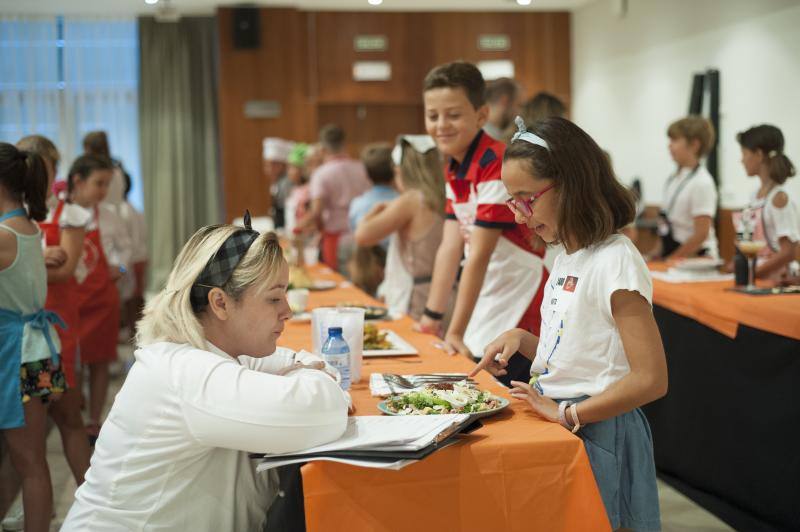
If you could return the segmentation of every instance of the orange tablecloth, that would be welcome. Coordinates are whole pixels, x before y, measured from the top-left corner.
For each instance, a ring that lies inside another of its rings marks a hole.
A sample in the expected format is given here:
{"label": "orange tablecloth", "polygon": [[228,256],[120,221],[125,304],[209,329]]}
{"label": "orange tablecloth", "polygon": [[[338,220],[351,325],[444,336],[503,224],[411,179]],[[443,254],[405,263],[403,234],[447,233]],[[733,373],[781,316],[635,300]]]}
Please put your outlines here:
{"label": "orange tablecloth", "polygon": [[[511,406],[502,413],[484,421],[485,426],[462,443],[436,453],[400,471],[382,471],[324,462],[308,464],[302,468],[307,526],[309,531],[471,530],[497,530],[598,531],[609,530],[609,523],[581,440],[558,425],[543,420],[515,401],[487,374],[477,377],[481,387],[512,400]],[[365,359],[362,381],[351,388],[357,415],[377,415],[377,399],[370,396],[368,382],[370,372],[414,373],[438,371],[449,372],[466,372],[474,365],[462,357],[452,357],[433,347],[434,337],[414,332],[408,317],[380,326],[394,330],[418,349],[420,357]],[[344,302],[376,303],[356,288],[340,288],[331,291],[311,293],[310,307],[331,306]],[[288,323],[279,344],[295,349],[311,349],[310,324]],[[317,269],[313,271],[315,278],[341,279],[331,273],[323,274]]]}
{"label": "orange tablecloth", "polygon": [[[800,295],[753,296],[726,290],[732,287],[732,282],[684,283],[671,283],[653,279],[653,303],[694,320],[731,338],[735,338],[740,324],[795,339],[800,340]],[[651,269],[664,269],[664,265],[650,264]]]}

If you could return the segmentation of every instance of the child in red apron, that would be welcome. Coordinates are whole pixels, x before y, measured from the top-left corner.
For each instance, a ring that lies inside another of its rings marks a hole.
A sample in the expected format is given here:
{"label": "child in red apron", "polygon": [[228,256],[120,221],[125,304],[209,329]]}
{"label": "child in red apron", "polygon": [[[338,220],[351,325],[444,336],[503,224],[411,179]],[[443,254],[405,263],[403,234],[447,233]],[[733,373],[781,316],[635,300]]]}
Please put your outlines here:
{"label": "child in red apron", "polygon": [[77,273],[77,303],[80,323],[79,338],[81,363],[89,367],[89,422],[86,429],[91,440],[96,439],[100,429],[100,419],[107,395],[109,376],[109,363],[116,359],[120,312],[119,297],[115,283],[120,273],[111,271],[101,241],[100,215],[98,206],[105,196],[112,177],[113,167],[110,160],[91,155],[83,155],[74,162],[69,172],[68,187],[71,201],[94,212],[94,217],[87,227],[85,235],[83,253]]}
{"label": "child in red apron", "polygon": [[[65,376],[67,387],[61,399],[50,404],[48,413],[59,429],[65,454],[77,485],[81,485],[88,469],[91,453],[87,440],[81,410],[81,387],[76,372],[79,324],[78,310],[75,304],[78,288],[75,273],[82,251],[85,227],[91,220],[91,213],[77,205],[65,203],[65,194],[58,201],[55,208],[51,208],[46,219],[38,223],[46,245],[45,254],[48,287],[45,309],[58,314],[67,325],[66,329],[57,329],[61,345],[61,358],[60,367]],[[56,169],[60,156],[54,144],[48,139],[39,135],[31,135],[19,140],[17,147],[40,155],[44,162],[51,182],[55,179]]]}

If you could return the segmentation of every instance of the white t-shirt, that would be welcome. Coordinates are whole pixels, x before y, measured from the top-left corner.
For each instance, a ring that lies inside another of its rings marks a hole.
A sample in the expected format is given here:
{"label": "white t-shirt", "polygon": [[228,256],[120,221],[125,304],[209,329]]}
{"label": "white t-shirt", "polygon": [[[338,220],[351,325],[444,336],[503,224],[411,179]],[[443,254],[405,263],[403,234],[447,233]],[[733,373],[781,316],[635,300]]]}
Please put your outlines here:
{"label": "white t-shirt", "polygon": [[[86,228],[93,220],[93,211],[82,207],[74,203],[65,202],[59,217],[59,227],[63,229],[66,228]],[[49,209],[45,222],[52,223],[56,210],[56,205]]]}
{"label": "white t-shirt", "polygon": [[[757,199],[757,192],[753,194],[750,204],[751,209],[763,206],[763,217],[764,227],[770,248],[774,251],[780,250],[779,240],[783,237],[787,238],[792,242],[800,242],[800,217],[797,206],[786,188],[780,185],[774,187],[765,198]],[[788,204],[782,208],[776,207],[773,203],[774,196],[780,192],[784,192],[788,197]]]}
{"label": "white t-shirt", "polygon": [[[709,216],[713,219],[716,213],[718,193],[712,177],[704,165],[700,165],[692,176],[693,168],[682,168],[676,175],[669,178],[665,186],[662,208],[666,212],[672,227],[673,237],[676,241],[682,244],[691,237],[694,232],[694,218],[700,216]],[[714,228],[712,223],[708,236],[702,247],[709,250],[711,256],[718,257],[718,246]]]}
{"label": "white t-shirt", "polygon": [[[320,371],[302,369],[285,376],[270,374],[291,364],[292,352],[281,348],[274,355],[258,359],[239,357],[238,362],[209,343],[208,350],[199,350],[186,344],[162,343],[150,344],[135,351],[136,360],[114,402],[98,440],[85,481],[76,491],[75,500],[61,531],[100,531],[109,532],[142,530],[229,531],[260,530],[276,487],[266,474],[257,474],[247,452],[279,453],[300,450],[335,440],[346,430],[348,400],[335,381]],[[296,360],[307,363],[320,358],[299,352]]]}
{"label": "white t-shirt", "polygon": [[557,257],[545,289],[541,310],[542,317],[540,339],[531,372],[540,374],[537,386],[540,392],[551,398],[564,399],[597,395],[629,373],[630,369],[617,327],[611,312],[611,295],[618,290],[636,291],[652,304],[652,280],[648,269],[638,250],[626,236],[615,234],[600,244],[568,254],[563,253]]}

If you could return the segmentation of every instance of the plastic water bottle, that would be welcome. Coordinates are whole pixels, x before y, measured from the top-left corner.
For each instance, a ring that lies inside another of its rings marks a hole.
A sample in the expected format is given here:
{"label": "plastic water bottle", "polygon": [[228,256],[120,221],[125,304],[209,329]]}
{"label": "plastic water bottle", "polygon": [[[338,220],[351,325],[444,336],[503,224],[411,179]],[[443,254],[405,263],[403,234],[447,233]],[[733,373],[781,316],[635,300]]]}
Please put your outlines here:
{"label": "plastic water bottle", "polygon": [[343,390],[349,390],[351,385],[350,366],[350,349],[343,337],[341,327],[330,327],[328,330],[328,337],[324,343],[321,352],[323,360],[330,365],[338,370],[341,376],[341,381],[340,385]]}

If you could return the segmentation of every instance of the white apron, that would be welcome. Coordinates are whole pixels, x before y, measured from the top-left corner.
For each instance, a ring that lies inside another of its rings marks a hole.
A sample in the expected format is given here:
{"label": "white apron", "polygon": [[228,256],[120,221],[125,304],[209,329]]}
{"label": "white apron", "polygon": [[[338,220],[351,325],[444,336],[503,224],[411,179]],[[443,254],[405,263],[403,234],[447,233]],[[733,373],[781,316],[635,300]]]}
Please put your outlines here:
{"label": "white apron", "polygon": [[400,237],[396,231],[391,236],[386,261],[384,280],[378,288],[378,296],[382,298],[392,315],[407,315],[414,286],[413,276],[407,270],[401,258]]}
{"label": "white apron", "polygon": [[[542,279],[543,269],[543,262],[540,257],[524,250],[501,235],[489,262],[483,284],[464,335],[464,342],[476,359],[481,357],[487,344],[494,340],[502,333],[517,326],[538,291]],[[469,256],[469,239],[475,224],[478,204],[475,187],[472,183],[468,202],[452,204],[465,244],[465,255]]]}

